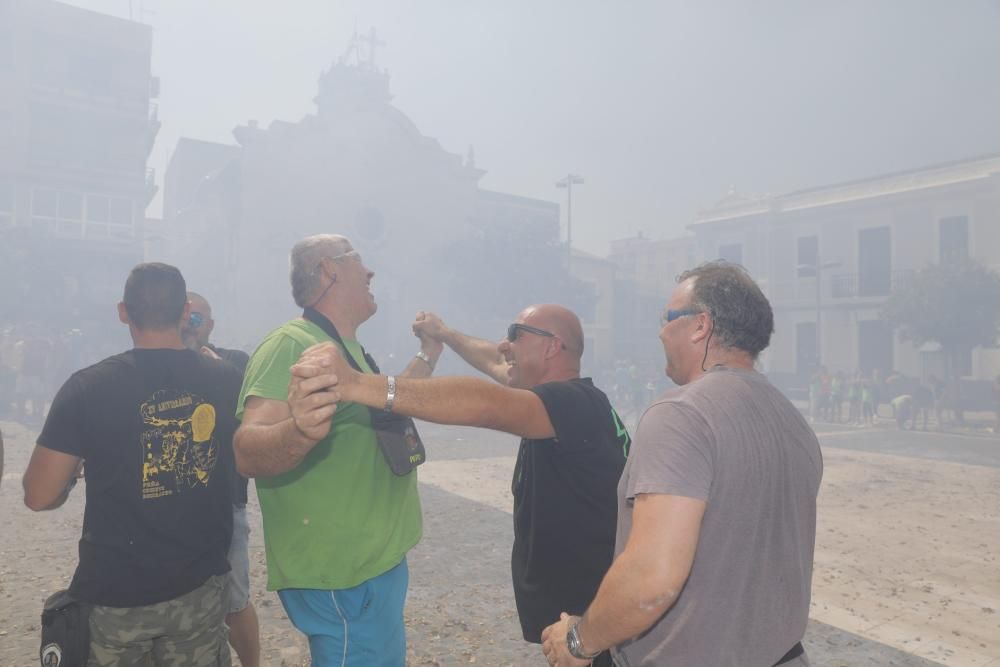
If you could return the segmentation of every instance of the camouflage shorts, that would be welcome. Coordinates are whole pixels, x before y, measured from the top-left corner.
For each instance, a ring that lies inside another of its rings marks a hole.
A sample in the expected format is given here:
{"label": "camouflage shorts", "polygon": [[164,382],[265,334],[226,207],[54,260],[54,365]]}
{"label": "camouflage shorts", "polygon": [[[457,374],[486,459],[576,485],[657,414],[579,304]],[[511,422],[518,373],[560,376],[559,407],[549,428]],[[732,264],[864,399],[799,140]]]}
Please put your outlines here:
{"label": "camouflage shorts", "polygon": [[160,667],[230,667],[231,661],[227,640],[227,631],[224,624],[226,575],[212,576],[199,588],[175,599],[147,606],[124,608],[93,606],[90,617],[90,656],[87,667],[111,667],[141,665],[153,665]]}

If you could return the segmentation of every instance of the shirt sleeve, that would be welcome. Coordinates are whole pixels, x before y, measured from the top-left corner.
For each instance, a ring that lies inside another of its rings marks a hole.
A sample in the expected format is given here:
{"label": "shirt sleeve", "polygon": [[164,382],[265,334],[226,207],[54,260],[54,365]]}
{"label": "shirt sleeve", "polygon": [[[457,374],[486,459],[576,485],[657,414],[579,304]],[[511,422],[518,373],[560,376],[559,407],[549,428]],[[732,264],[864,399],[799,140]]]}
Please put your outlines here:
{"label": "shirt sleeve", "polygon": [[655,404],[648,409],[640,421],[630,453],[631,467],[625,496],[630,502],[639,494],[662,494],[682,496],[708,501],[713,478],[712,436],[708,426],[701,417],[688,407],[669,401]]}
{"label": "shirt sleeve", "polygon": [[237,419],[242,419],[246,400],[251,396],[274,400],[286,400],[289,382],[291,377],[290,369],[298,360],[305,348],[289,336],[279,335],[264,341],[252,356],[247,366],[236,410]]}
{"label": "shirt sleeve", "polygon": [[86,394],[83,381],[78,373],[70,377],[61,387],[52,401],[46,420],[37,441],[43,447],[82,458],[88,458],[87,438],[84,429],[85,422],[83,416],[87,412],[84,403]]}
{"label": "shirt sleeve", "polygon": [[[556,446],[565,446],[577,448],[586,447],[592,440],[598,437],[596,421],[600,417],[593,414],[592,405],[584,389],[571,382],[555,382],[536,386],[531,390],[541,399],[555,432]],[[612,417],[609,413],[606,417],[609,421]]]}

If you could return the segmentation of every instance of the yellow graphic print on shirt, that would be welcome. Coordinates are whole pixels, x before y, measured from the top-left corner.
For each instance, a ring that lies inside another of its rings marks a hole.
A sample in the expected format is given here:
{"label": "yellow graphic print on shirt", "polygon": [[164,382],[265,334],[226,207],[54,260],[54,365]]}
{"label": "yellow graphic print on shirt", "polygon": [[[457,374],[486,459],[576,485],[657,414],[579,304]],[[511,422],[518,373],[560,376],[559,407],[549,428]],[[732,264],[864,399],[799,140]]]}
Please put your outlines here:
{"label": "yellow graphic print on shirt", "polygon": [[216,424],[216,413],[214,407],[199,396],[175,390],[159,390],[140,405],[143,429],[140,439],[143,449],[143,475],[142,498],[146,500],[182,493],[199,485],[207,485],[218,458],[218,443],[213,436]]}

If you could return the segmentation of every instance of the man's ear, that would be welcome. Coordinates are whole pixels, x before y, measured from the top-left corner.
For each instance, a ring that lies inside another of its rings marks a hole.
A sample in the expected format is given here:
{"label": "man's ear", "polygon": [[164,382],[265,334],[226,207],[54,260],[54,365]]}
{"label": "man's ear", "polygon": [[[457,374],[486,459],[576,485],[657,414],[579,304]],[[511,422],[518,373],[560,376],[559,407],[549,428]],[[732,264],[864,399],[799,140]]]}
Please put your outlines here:
{"label": "man's ear", "polygon": [[117,305],[118,314],[120,322],[127,325],[131,323],[128,315],[127,309],[124,302],[119,302]]}
{"label": "man's ear", "polygon": [[704,340],[712,333],[714,326],[711,316],[704,312],[696,315],[698,325],[692,334],[690,339],[692,343],[698,343]]}
{"label": "man's ear", "polygon": [[[333,261],[326,257],[321,260],[321,266],[325,272],[327,264],[328,259],[332,265]],[[335,271],[329,271],[328,274],[331,279],[331,281],[335,283],[337,277]]]}

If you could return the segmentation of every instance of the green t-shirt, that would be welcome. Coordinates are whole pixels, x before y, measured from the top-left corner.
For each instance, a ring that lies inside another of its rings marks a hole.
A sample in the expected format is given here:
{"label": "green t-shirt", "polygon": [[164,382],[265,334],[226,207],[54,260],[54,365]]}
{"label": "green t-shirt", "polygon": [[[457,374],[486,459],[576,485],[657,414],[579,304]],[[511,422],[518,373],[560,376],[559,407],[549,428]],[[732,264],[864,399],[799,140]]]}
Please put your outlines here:
{"label": "green t-shirt", "polygon": [[[392,473],[379,449],[366,406],[343,402],[337,407],[330,435],[318,443],[295,469],[275,476],[255,478],[262,513],[268,574],[268,591],[289,588],[335,589],[351,588],[396,566],[422,536],[422,519],[415,472],[400,477]],[[286,401],[291,367],[309,345],[331,340],[318,326],[305,320],[294,320],[269,333],[253,355],[247,367],[236,415],[242,420],[244,401],[251,396]],[[363,369],[370,372],[357,341],[344,339],[347,350]]]}

